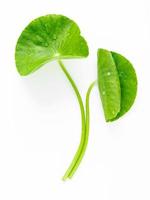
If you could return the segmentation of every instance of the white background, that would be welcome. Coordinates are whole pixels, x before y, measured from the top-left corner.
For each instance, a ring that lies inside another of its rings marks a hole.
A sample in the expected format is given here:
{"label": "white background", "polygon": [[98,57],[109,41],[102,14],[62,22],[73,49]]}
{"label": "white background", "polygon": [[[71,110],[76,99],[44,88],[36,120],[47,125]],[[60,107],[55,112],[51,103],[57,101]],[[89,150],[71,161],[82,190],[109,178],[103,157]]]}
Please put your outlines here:
{"label": "white background", "polygon": [[[146,0],[53,0],[1,0],[0,3],[0,200],[58,200],[62,199],[71,200],[83,199],[92,200],[150,200],[150,100],[150,5]],[[89,142],[85,157],[73,179],[69,181],[63,182],[61,178],[70,163],[77,148],[80,138],[80,113],[76,99],[71,87],[56,62],[51,62],[33,74],[27,77],[20,77],[15,68],[14,53],[16,42],[21,32],[24,28],[31,20],[40,16],[53,13],[65,15],[76,21],[80,28],[82,33],[88,42],[90,50],[90,55],[87,59],[63,61],[72,75],[80,89],[83,99],[89,85],[96,77],[97,60],[96,56],[97,48],[101,47],[121,53],[129,59],[133,64],[136,70],[138,78],[138,94],[134,105],[130,111],[123,117],[117,121],[112,123],[106,123],[104,119],[103,112],[97,88],[95,87],[91,96],[91,126]]]}

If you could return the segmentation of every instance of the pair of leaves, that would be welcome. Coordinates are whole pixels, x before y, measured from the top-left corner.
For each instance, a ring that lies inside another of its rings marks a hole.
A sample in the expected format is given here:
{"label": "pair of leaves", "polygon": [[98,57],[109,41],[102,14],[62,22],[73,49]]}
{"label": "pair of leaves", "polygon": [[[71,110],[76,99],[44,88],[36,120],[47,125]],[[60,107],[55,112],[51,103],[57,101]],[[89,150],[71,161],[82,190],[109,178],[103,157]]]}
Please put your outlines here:
{"label": "pair of leaves", "polygon": [[[84,38],[80,35],[80,30],[76,23],[68,18],[64,16],[60,15],[48,15],[36,19],[29,24],[24,30],[20,36],[17,43],[15,56],[16,60],[16,64],[18,71],[21,75],[27,75],[35,71],[43,65],[49,61],[62,59],[87,57],[89,53],[88,47],[86,42]],[[136,75],[131,63],[125,58],[119,54],[102,49],[98,49],[98,84],[101,98],[104,110],[106,121],[112,121],[117,119],[128,111],[132,105],[134,101],[136,95],[137,85],[137,80]]]}
{"label": "pair of leaves", "polygon": [[[62,179],[71,178],[77,169],[84,155],[88,143],[89,127],[89,99],[90,93],[95,83],[95,82],[91,84],[88,90],[86,98],[86,108],[85,110],[82,99],[77,86],[61,61],[61,59],[88,57],[89,51],[85,39],[81,36],[79,28],[75,22],[64,16],[60,15],[48,15],[36,19],[27,26],[21,34],[17,42],[15,56],[18,72],[22,75],[28,75],[35,71],[47,62],[57,59],[60,66],[71,84],[79,103],[81,114],[82,127],[81,136],[81,140],[76,154],[71,164]],[[137,85],[137,80],[135,72],[131,63],[125,58],[119,54],[102,49],[98,49],[98,75],[97,79],[106,121],[112,121],[117,119],[127,112],[133,104],[136,95]]]}

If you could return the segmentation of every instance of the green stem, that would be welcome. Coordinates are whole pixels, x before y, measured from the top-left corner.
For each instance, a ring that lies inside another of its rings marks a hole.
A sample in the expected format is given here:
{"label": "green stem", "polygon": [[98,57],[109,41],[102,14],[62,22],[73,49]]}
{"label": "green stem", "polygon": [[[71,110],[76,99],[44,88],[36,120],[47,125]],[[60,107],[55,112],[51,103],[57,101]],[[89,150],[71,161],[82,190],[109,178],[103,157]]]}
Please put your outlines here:
{"label": "green stem", "polygon": [[82,161],[84,155],[87,147],[89,135],[90,123],[90,111],[89,106],[90,108],[89,103],[90,94],[92,90],[92,89],[96,83],[96,81],[95,81],[89,86],[86,96],[86,127],[85,138],[81,153],[80,154],[76,163],[76,165],[74,165],[74,167],[70,173],[68,177],[71,178],[72,178],[72,177],[76,171],[79,166],[81,161]]}
{"label": "green stem", "polygon": [[85,139],[85,114],[83,102],[81,96],[77,87],[74,81],[66,69],[64,65],[61,60],[58,60],[58,62],[61,68],[65,74],[73,88],[75,93],[78,100],[78,101],[80,108],[82,125],[81,132],[81,138],[79,146],[77,151],[71,163],[64,176],[63,175],[63,180],[66,180],[69,176],[69,175],[76,164],[77,161],[80,155],[81,154]]}

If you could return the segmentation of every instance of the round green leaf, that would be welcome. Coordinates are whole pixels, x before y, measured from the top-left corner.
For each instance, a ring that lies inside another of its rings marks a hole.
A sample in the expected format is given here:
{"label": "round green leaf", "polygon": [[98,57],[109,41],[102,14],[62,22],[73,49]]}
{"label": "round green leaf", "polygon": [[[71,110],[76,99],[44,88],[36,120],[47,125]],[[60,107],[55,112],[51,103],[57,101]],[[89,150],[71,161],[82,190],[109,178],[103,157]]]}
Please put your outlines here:
{"label": "round green leaf", "polygon": [[134,102],[136,96],[137,90],[137,79],[135,71],[132,65],[126,58],[121,55],[117,53],[108,51],[103,49],[99,49],[98,52],[98,85],[102,102],[106,121],[112,121],[117,119],[126,113],[131,107]]}
{"label": "round green leaf", "polygon": [[31,22],[24,30],[21,34],[19,38],[16,46],[16,50],[15,54],[16,64],[18,71],[21,75],[27,75],[33,72],[46,63],[52,60],[72,58],[76,58],[87,57],[89,52],[88,51],[88,47],[86,42],[84,38],[80,34],[80,30],[76,23],[68,18],[64,16],[60,15],[49,15],[40,17]]}

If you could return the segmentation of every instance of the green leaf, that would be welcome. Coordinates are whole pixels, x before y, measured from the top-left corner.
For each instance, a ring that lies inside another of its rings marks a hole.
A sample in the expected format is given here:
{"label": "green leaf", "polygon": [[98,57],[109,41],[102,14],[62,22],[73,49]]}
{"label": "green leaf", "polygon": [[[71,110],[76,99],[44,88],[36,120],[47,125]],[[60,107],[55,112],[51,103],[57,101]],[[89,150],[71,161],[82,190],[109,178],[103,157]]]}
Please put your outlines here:
{"label": "green leaf", "polygon": [[126,58],[121,55],[117,53],[108,51],[103,49],[99,49],[98,52],[98,85],[102,102],[103,107],[106,121],[112,121],[117,119],[126,113],[131,107],[134,102],[136,96],[137,90],[137,79],[135,71],[132,65]]}
{"label": "green leaf", "polygon": [[130,109],[134,102],[137,92],[137,77],[134,69],[132,65],[126,58],[119,54],[114,52],[111,52],[117,68],[120,81],[121,93],[121,108],[119,113],[118,114],[116,119],[122,116],[123,115]]}
{"label": "green leaf", "polygon": [[88,51],[88,47],[86,42],[84,38],[80,34],[80,30],[76,23],[68,18],[64,16],[60,15],[49,15],[40,17],[31,22],[24,30],[21,34],[19,38],[16,46],[16,50],[15,54],[16,64],[18,71],[21,75],[27,75],[33,72],[39,68],[44,64],[50,61],[54,60],[72,58],[76,58],[87,57],[89,52]]}
{"label": "green leaf", "polygon": [[109,121],[115,118],[120,110],[121,95],[120,94],[120,83],[118,74],[114,60],[112,56],[111,52],[108,51],[103,49],[99,49],[101,50],[98,50],[98,84],[99,88],[105,115],[106,121]]}

